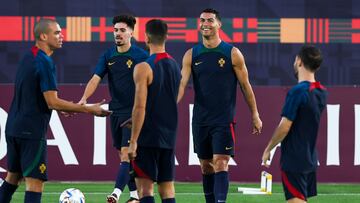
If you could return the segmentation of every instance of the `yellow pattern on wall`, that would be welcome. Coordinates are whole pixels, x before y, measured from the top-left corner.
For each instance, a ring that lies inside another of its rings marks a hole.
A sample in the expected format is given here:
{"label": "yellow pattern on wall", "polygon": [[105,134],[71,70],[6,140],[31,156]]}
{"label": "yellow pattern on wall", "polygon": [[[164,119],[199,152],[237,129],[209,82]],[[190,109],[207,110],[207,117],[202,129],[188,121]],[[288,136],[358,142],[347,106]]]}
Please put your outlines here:
{"label": "yellow pattern on wall", "polygon": [[74,41],[87,42],[91,41],[91,17],[67,17],[66,19],[67,27],[66,32],[67,38],[66,36],[67,41]]}
{"label": "yellow pattern on wall", "polygon": [[283,43],[304,43],[305,41],[305,19],[301,18],[291,18],[293,19],[287,18],[281,18],[280,21],[280,25],[281,29],[280,34],[280,42]]}

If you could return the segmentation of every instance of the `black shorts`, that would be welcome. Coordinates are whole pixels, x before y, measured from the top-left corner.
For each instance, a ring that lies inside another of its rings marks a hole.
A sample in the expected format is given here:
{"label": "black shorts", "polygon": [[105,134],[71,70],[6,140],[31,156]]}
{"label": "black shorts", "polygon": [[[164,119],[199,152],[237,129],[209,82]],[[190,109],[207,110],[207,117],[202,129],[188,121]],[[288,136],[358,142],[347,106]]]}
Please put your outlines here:
{"label": "black shorts", "polygon": [[14,137],[6,136],[7,146],[7,158],[8,170],[9,172],[18,173],[22,174],[23,177],[29,177],[39,179],[45,181],[48,179],[47,174],[47,145],[46,140],[29,139]]}
{"label": "black shorts", "polygon": [[231,123],[227,126],[201,126],[193,124],[192,127],[194,146],[194,152],[197,153],[198,158],[203,159],[213,159],[213,154],[217,154],[234,156],[235,138],[235,134],[234,123]]}
{"label": "black shorts", "polygon": [[298,198],[307,201],[307,198],[318,195],[317,194],[316,172],[301,173],[295,172],[281,171],[282,179],[283,186],[286,200],[288,200],[294,198]]}
{"label": "black shorts", "polygon": [[123,147],[127,147],[129,146],[129,142],[131,135],[131,129],[124,127],[120,127],[121,124],[129,118],[130,117],[116,116],[111,115],[110,118],[111,131],[112,133],[113,145],[116,149],[120,150]]}
{"label": "black shorts", "polygon": [[137,149],[137,155],[135,159],[132,163],[133,169],[135,173],[135,177],[150,179],[155,182],[161,183],[162,182],[168,182],[174,180],[175,166],[175,158],[174,149],[168,149],[148,147],[140,147],[140,145]]}

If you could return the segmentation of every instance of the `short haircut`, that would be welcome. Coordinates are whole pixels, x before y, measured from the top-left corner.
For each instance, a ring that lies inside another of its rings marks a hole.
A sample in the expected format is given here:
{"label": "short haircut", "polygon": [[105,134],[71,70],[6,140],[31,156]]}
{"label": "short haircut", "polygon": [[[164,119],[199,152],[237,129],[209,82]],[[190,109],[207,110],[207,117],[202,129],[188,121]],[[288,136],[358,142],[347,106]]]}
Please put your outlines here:
{"label": "short haircut", "polygon": [[40,35],[44,33],[47,34],[49,32],[49,28],[50,24],[57,24],[57,22],[55,20],[46,18],[42,18],[35,24],[33,33],[36,40],[38,40],[40,39]]}
{"label": "short haircut", "polygon": [[168,28],[167,24],[162,20],[156,19],[152,19],[146,23],[146,33],[149,39],[150,43],[155,44],[163,44],[167,38]]}
{"label": "short haircut", "polygon": [[306,68],[311,71],[314,72],[315,72],[319,69],[323,59],[320,49],[319,49],[312,45],[304,45],[300,50],[297,55],[301,60]]}
{"label": "short haircut", "polygon": [[220,13],[216,10],[211,8],[207,8],[205,9],[200,13],[210,13],[215,14],[216,19],[220,21],[221,21]]}
{"label": "short haircut", "polygon": [[114,26],[117,23],[124,23],[133,30],[134,30],[134,27],[136,23],[136,18],[131,15],[119,15],[114,17],[112,22]]}

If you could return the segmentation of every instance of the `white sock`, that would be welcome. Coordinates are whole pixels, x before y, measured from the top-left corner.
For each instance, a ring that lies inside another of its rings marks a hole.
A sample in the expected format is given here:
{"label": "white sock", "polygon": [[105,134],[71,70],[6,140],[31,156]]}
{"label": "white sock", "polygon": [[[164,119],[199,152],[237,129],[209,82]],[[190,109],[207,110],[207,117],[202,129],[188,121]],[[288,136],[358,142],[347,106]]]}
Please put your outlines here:
{"label": "white sock", "polygon": [[133,191],[130,191],[130,197],[132,197],[138,199],[139,199],[138,195],[137,190]]}
{"label": "white sock", "polygon": [[122,192],[120,189],[116,188],[114,188],[113,194],[116,194],[119,199]]}

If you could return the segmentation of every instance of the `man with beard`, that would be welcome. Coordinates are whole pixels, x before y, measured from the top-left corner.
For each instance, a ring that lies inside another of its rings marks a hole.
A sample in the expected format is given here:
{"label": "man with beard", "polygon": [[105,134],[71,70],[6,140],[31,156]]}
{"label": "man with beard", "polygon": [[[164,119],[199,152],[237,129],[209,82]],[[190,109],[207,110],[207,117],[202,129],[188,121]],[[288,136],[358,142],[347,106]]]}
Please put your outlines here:
{"label": "man with beard", "polygon": [[221,27],[221,20],[218,11],[211,9],[206,9],[201,12],[200,19],[200,32],[202,35],[202,42],[187,51],[183,58],[182,78],[179,91],[178,102],[182,97],[191,74],[193,75],[193,82],[195,94],[195,100],[194,104],[192,126],[194,142],[194,150],[199,158],[203,177],[203,189],[205,196],[206,202],[225,202],[227,195],[229,183],[228,176],[228,164],[230,157],[234,155],[235,134],[234,133],[234,120],[236,97],[237,83],[239,82],[241,89],[252,115],[253,130],[253,134],[257,134],[261,132],[262,124],[259,115],[254,94],[248,78],[248,73],[244,58],[239,49],[221,40],[219,35],[219,31]]}
{"label": "man with beard", "polygon": [[108,76],[108,84],[111,97],[111,101],[108,108],[113,111],[113,113],[110,118],[113,142],[113,146],[117,149],[121,161],[117,176],[114,190],[107,198],[107,202],[112,203],[118,202],[119,198],[125,187],[128,183],[131,198],[127,202],[135,202],[138,198],[135,182],[133,177],[129,175],[130,167],[130,162],[128,156],[128,150],[130,135],[131,134],[130,129],[120,126],[124,121],[131,117],[131,115],[134,99],[134,94],[135,88],[133,78],[133,70],[135,65],[146,60],[148,58],[148,54],[143,49],[131,44],[131,40],[133,33],[136,20],[133,16],[127,15],[120,15],[113,18],[115,46],[107,50],[100,58],[96,67],[94,75],[88,83],[79,104],[86,104],[87,100],[95,91],[103,77],[107,74]]}
{"label": "man with beard", "polygon": [[322,62],[322,58],[320,50],[314,46],[304,45],[295,58],[294,66],[295,74],[299,83],[289,90],[282,111],[281,120],[266,148],[263,153],[262,159],[264,166],[269,167],[267,162],[270,158],[270,152],[277,144],[281,142],[281,159],[280,161],[283,186],[287,202],[292,203],[300,203],[307,202],[307,197],[317,196],[316,179],[316,170],[318,161],[316,147],[316,142],[319,126],[321,114],[326,106],[327,95],[327,91],[320,83],[315,80],[315,72],[318,71]]}
{"label": "man with beard", "polygon": [[100,106],[104,101],[93,105],[85,106],[64,100],[58,97],[58,92],[56,78],[56,67],[51,57],[54,51],[62,47],[63,37],[59,24],[54,19],[41,19],[34,26],[35,45],[25,55],[21,60],[17,69],[13,98],[7,120],[5,130],[7,146],[7,158],[8,170],[7,175],[0,188],[0,203],[9,203],[14,193],[23,179],[25,180],[26,188],[24,200],[25,203],[40,203],[45,181],[47,181],[47,150],[46,135],[52,112],[52,109],[69,113],[74,112],[79,112],[90,113],[97,116],[108,116],[111,112],[104,110]]}

